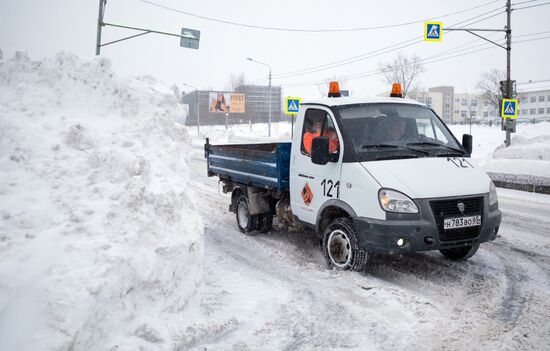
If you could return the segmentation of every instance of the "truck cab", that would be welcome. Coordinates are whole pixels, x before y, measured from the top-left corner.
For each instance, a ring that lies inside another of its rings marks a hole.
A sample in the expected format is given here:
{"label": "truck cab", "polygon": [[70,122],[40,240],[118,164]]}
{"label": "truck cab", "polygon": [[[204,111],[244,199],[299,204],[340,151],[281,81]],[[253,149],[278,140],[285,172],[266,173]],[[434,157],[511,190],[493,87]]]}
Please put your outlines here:
{"label": "truck cab", "polygon": [[[432,109],[416,101],[402,98],[396,92],[393,97],[369,99],[338,96],[333,90],[333,96],[301,104],[290,148],[287,189],[262,189],[251,182],[247,184],[220,176],[230,190],[243,194],[248,208],[257,207],[250,203],[271,203],[269,216],[282,213],[277,207],[287,204],[285,210],[292,213],[291,218],[316,232],[328,265],[332,268],[346,270],[362,270],[368,262],[369,253],[377,252],[386,253],[437,250],[450,259],[457,260],[467,259],[477,252],[479,244],[496,239],[501,219],[495,187],[485,172],[471,161],[472,136],[464,135],[461,144]],[[239,223],[238,204],[231,203]],[[263,217],[268,206],[263,205]]]}

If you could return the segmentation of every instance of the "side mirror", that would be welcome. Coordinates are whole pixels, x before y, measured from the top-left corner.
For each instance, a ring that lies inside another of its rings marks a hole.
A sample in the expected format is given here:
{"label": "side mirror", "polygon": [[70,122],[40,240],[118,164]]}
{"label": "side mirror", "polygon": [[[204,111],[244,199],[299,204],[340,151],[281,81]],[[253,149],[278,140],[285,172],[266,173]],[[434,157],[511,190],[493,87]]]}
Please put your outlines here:
{"label": "side mirror", "polygon": [[472,135],[467,134],[463,134],[462,145],[465,149],[469,156],[470,154],[471,156],[473,144],[473,139]]}
{"label": "side mirror", "polygon": [[323,165],[327,164],[329,160],[329,142],[328,137],[324,136],[319,136],[312,139],[311,159],[314,164]]}

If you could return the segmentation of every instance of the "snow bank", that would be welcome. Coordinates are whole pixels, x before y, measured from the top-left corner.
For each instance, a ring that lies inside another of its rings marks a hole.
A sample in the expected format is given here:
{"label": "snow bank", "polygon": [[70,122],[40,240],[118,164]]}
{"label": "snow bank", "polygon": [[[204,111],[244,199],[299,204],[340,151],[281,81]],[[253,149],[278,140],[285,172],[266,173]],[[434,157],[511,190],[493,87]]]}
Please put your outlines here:
{"label": "snow bank", "polygon": [[187,185],[189,173],[185,156],[190,153],[191,145],[187,130],[178,122],[184,115],[171,91],[150,77],[123,79],[115,76],[107,59],[84,60],[65,52],[41,61],[32,61],[25,54],[17,53],[14,58],[0,62],[0,271],[0,350],[101,350],[174,349],[196,311],[202,268],[202,224]]}

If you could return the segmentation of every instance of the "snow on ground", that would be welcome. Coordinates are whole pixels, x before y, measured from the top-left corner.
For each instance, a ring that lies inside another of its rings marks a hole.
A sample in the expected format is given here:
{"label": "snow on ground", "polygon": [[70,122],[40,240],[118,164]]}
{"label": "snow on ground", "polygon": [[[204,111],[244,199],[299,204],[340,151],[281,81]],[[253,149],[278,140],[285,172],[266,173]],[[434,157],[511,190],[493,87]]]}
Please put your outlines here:
{"label": "snow on ground", "polygon": [[[66,53],[35,63],[22,54],[0,64],[0,279],[0,350],[356,350],[434,349],[545,350],[550,342],[550,199],[545,195],[498,189],[503,218],[498,240],[482,245],[478,253],[466,262],[450,262],[436,252],[371,256],[366,272],[339,272],[328,270],[313,232],[288,232],[276,226],[268,234],[251,237],[238,232],[234,214],[228,212],[229,195],[220,193],[217,178],[207,178],[203,147],[204,137],[211,137],[211,143],[290,140],[290,123],[273,124],[272,137],[267,139],[267,125],[251,125],[202,127],[199,137],[194,126],[187,129],[178,124],[184,113],[177,108],[170,91],[150,77],[127,80],[116,77],[105,59],[85,61]],[[497,128],[473,126],[475,160],[484,167],[495,159],[513,160],[526,151],[496,151],[505,135]],[[518,127],[518,135],[528,140],[524,145],[545,144],[547,125]],[[468,126],[451,126],[459,140]]]}
{"label": "snow on ground", "polygon": [[186,129],[179,123],[184,115],[171,91],[150,77],[123,79],[114,74],[107,59],[98,58],[86,61],[65,52],[41,61],[33,61],[21,52],[0,63],[0,267],[0,350],[130,350],[147,349],[172,350],[185,344],[195,335],[185,328],[194,325],[202,276],[203,244],[203,226],[188,185],[190,177],[186,156],[192,145]]}

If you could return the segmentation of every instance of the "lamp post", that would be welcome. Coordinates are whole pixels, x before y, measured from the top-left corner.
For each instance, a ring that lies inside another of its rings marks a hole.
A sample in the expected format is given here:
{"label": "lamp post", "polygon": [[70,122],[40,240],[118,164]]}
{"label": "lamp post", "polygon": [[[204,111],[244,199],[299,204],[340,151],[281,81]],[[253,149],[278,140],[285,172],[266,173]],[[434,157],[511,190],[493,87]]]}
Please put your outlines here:
{"label": "lamp post", "polygon": [[268,120],[268,137],[272,136],[271,135],[271,71],[271,66],[265,63],[256,60],[251,58],[245,58],[248,60],[252,62],[253,62],[267,66],[269,69],[269,86],[268,91],[269,95]]}
{"label": "lamp post", "polygon": [[200,133],[200,105],[199,92],[198,88],[195,87],[191,85],[184,83],[182,85],[195,89],[197,96],[197,135],[201,134]]}

